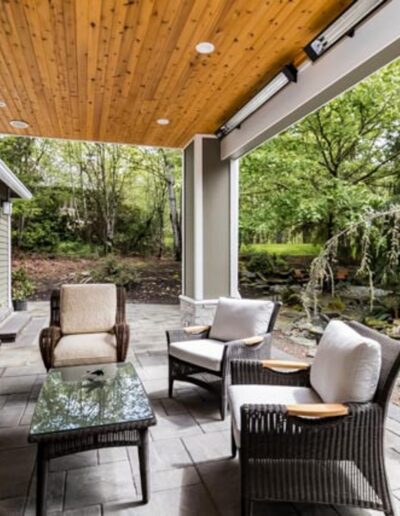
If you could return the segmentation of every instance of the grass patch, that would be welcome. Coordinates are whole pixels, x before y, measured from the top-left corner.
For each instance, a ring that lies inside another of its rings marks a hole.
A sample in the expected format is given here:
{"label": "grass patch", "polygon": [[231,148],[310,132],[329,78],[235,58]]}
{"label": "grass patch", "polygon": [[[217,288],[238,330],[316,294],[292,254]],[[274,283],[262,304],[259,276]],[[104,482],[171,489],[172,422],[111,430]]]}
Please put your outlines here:
{"label": "grass patch", "polygon": [[318,245],[303,243],[267,243],[265,244],[259,244],[243,245],[241,249],[241,253],[264,252],[280,256],[317,256],[321,250],[321,246],[317,244]]}

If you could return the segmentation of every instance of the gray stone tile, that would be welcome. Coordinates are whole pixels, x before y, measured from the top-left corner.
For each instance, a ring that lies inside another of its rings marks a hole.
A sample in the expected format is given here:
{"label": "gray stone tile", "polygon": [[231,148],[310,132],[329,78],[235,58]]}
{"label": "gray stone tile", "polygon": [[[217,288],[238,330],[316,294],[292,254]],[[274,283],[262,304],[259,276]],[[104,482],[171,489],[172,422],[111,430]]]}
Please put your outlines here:
{"label": "gray stone tile", "polygon": [[103,510],[104,516],[140,516],[219,516],[208,494],[203,485],[199,484],[178,489],[173,489],[156,492],[152,495],[148,504],[144,505],[139,503],[133,504],[128,501],[119,501],[104,505]]}
{"label": "gray stone tile", "polygon": [[35,374],[30,376],[10,377],[2,377],[0,381],[0,394],[9,394],[30,392],[31,391],[36,378]]}
{"label": "gray stone tile", "polygon": [[29,401],[26,405],[23,415],[20,421],[20,425],[30,425],[34,411],[36,405],[36,401]]}
{"label": "gray stone tile", "polygon": [[10,407],[4,406],[0,411],[0,428],[7,427],[14,427],[18,425],[23,415],[24,411],[24,406],[17,407],[9,406]]}
{"label": "gray stone tile", "polygon": [[50,461],[50,471],[54,471],[69,470],[91,466],[98,464],[97,450],[91,450],[61,457],[55,458]]}
{"label": "gray stone tile", "polygon": [[150,432],[154,440],[161,439],[168,439],[176,437],[181,437],[187,435],[193,435],[202,433],[200,428],[192,417],[186,414],[184,414],[166,417],[159,417],[156,426],[150,427]]}
{"label": "gray stone tile", "polygon": [[19,367],[10,367],[6,368],[4,374],[3,372],[3,377],[27,376],[41,374],[45,374],[46,372],[45,368],[43,364],[38,363],[31,365]]}
{"label": "gray stone tile", "polygon": [[63,512],[63,516],[101,516],[101,507],[100,505],[96,505],[94,506],[85,507],[78,509],[68,510]]}
{"label": "gray stone tile", "polygon": [[[170,439],[164,440],[154,441],[150,443],[150,464],[151,472],[165,471],[174,468],[180,468],[192,465],[192,461],[181,440],[179,439]],[[132,468],[136,475],[139,470],[137,447],[129,447],[128,452],[129,458],[132,464]]]}
{"label": "gray stone tile", "polygon": [[165,398],[165,399],[160,400],[166,414],[170,416],[171,415],[175,415],[185,413],[189,412],[187,410],[187,409],[184,404],[174,399],[169,398]]}
{"label": "gray stone tile", "polygon": [[224,431],[222,432],[216,432],[203,434],[191,437],[184,437],[183,441],[187,450],[195,463],[199,463],[224,459],[231,457],[230,435],[230,431]]}
{"label": "gray stone tile", "polygon": [[231,421],[229,416],[223,420],[200,423],[200,428],[201,428],[203,432],[207,433],[211,432],[230,431],[231,425]]}
{"label": "gray stone tile", "polygon": [[56,472],[50,472],[48,480],[47,501],[47,511],[62,511],[63,507],[64,494],[66,473],[62,471],[58,471]]}
{"label": "gray stone tile", "polygon": [[22,516],[24,509],[26,498],[24,497],[19,497],[15,498],[9,498],[0,500],[0,516]]}
{"label": "gray stone tile", "polygon": [[168,394],[168,385],[167,380],[163,379],[155,379],[151,380],[143,380],[143,384],[146,391],[150,399],[159,399],[166,398]]}
{"label": "gray stone tile", "polygon": [[[187,467],[154,472],[151,473],[151,492],[154,492],[178,488],[190,485],[199,484],[201,481],[196,469],[192,466]],[[140,487],[141,485],[139,474],[135,478],[135,483],[141,493]]]}
{"label": "gray stone tile", "polygon": [[227,516],[235,516],[240,513],[240,469],[238,460],[232,459],[213,462],[206,462],[198,464],[197,466],[201,479],[205,484],[220,513]]}
{"label": "gray stone tile", "polygon": [[27,495],[30,481],[33,471],[36,454],[36,449],[32,446],[22,448],[17,448],[0,451],[0,499],[5,498],[13,498]]}
{"label": "gray stone tile", "polygon": [[27,442],[29,431],[29,426],[19,426],[15,427],[11,427],[5,428],[0,429],[0,450],[11,448],[24,447],[28,446],[28,440]]}
{"label": "gray stone tile", "polygon": [[99,459],[99,463],[102,464],[113,462],[125,461],[128,459],[127,452],[125,447],[114,447],[112,448],[103,448],[98,451]]}
{"label": "gray stone tile", "polygon": [[168,366],[163,364],[158,365],[148,365],[143,367],[137,368],[137,371],[142,380],[166,379],[168,378]]}
{"label": "gray stone tile", "polygon": [[400,422],[391,418],[387,418],[386,420],[386,424],[385,426],[387,431],[388,431],[395,434],[396,435],[400,438]]}
{"label": "gray stone tile", "polygon": [[99,504],[108,501],[130,499],[135,500],[136,492],[132,477],[129,462],[124,462],[117,462],[76,469],[68,471],[66,485],[65,508],[70,509]]}

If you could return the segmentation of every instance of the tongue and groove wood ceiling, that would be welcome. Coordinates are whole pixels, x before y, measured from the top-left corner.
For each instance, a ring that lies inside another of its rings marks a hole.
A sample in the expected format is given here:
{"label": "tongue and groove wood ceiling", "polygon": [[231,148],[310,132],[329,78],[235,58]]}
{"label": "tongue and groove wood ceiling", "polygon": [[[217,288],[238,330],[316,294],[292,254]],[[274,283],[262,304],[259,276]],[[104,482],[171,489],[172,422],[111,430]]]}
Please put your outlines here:
{"label": "tongue and groove wood ceiling", "polygon": [[[350,0],[31,0],[0,0],[0,101],[6,102],[6,107],[0,109],[0,133],[177,147],[183,146],[196,133],[213,133],[285,65],[291,62],[298,66],[305,58],[302,48],[350,4]],[[209,55],[199,55],[195,49],[196,44],[203,41],[212,42],[217,50]],[[29,129],[14,129],[8,124],[13,118],[29,122]],[[160,118],[170,119],[170,125],[160,126],[155,122]]]}

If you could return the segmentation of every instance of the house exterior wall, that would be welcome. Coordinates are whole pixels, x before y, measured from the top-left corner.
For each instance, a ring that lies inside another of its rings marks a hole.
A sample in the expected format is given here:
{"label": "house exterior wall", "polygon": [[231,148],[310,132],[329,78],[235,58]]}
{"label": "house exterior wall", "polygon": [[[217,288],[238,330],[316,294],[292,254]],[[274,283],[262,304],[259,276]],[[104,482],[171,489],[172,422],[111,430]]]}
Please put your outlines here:
{"label": "house exterior wall", "polygon": [[10,231],[11,217],[8,215],[4,215],[1,208],[1,202],[9,200],[9,190],[4,184],[0,183],[0,321],[7,317],[11,311],[12,301],[11,303],[10,283],[11,269],[10,256],[11,252]]}

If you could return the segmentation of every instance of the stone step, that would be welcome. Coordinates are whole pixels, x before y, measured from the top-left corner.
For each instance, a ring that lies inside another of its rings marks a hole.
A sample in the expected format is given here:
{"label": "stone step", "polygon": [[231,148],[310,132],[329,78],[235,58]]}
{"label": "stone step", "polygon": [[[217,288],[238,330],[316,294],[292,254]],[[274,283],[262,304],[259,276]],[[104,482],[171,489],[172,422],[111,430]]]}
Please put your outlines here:
{"label": "stone step", "polygon": [[0,342],[14,342],[19,334],[25,327],[30,321],[32,317],[29,312],[25,311],[12,313],[5,321],[0,324]]}

